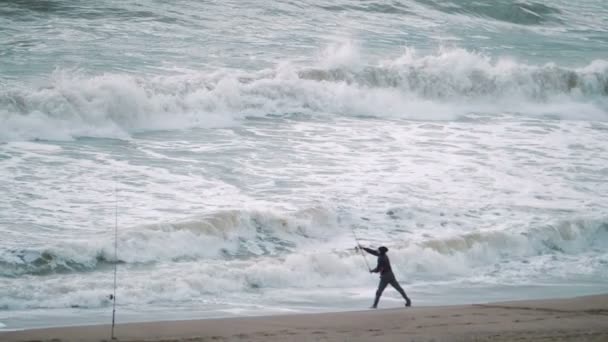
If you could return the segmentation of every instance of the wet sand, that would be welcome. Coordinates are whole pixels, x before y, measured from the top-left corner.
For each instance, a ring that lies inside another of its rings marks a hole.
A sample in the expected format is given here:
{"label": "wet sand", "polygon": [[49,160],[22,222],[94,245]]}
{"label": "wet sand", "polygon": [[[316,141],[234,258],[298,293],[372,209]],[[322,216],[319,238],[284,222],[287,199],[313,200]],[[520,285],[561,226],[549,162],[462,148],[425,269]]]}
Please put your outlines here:
{"label": "wet sand", "polygon": [[[120,324],[116,326],[115,335],[119,341],[157,341],[170,342],[230,341],[435,341],[608,341],[608,294],[564,299],[541,300],[438,307],[416,307],[399,309],[371,310],[349,312],[217,319]],[[110,325],[105,325],[52,328],[0,333],[0,341],[6,342],[19,341],[110,341]]]}

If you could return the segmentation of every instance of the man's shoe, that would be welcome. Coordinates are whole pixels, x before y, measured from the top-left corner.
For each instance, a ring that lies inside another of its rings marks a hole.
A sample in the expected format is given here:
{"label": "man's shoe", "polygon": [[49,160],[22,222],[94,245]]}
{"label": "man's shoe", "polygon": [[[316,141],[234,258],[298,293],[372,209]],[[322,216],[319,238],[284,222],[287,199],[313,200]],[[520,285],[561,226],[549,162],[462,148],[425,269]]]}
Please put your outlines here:
{"label": "man's shoe", "polygon": [[407,300],[409,301],[406,301],[405,305],[406,307],[410,307],[411,305],[411,300]]}

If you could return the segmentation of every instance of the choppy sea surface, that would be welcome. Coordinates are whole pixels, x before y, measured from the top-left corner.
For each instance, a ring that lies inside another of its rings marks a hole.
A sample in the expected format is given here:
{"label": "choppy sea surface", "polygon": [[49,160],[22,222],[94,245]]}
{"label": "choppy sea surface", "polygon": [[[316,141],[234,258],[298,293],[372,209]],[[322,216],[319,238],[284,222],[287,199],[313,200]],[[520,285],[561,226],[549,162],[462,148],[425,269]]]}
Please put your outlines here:
{"label": "choppy sea surface", "polygon": [[[608,292],[608,5],[604,0],[556,1],[501,0],[323,1],[117,1],[18,0],[0,3],[0,329],[111,322],[114,267],[117,262],[117,321],[231,316],[361,309],[370,305],[378,279],[367,272],[365,260],[353,250],[356,235],[364,245],[387,245],[396,275],[416,306],[569,296]],[[380,307],[402,306],[396,291],[387,289]]]}

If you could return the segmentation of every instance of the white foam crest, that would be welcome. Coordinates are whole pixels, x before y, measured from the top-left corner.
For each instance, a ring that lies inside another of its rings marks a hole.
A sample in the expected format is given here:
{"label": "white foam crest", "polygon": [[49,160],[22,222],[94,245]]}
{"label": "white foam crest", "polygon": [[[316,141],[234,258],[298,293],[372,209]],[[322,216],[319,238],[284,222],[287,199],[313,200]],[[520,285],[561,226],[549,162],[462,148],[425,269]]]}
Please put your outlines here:
{"label": "white foam crest", "polygon": [[2,299],[0,299],[0,309],[12,309],[45,308],[96,307],[111,305],[111,302],[108,296],[108,289],[112,288],[112,277],[102,277],[98,274],[88,274],[90,276],[77,279],[62,277],[57,277],[23,283],[19,286],[11,286],[11,279],[0,279],[0,285],[9,286],[4,288],[0,292]]}
{"label": "white foam crest", "polygon": [[[206,78],[196,74],[191,77],[156,77],[148,78],[122,74],[106,74],[95,76],[88,76],[66,71],[59,71],[51,75],[48,86],[36,89],[23,89],[10,91],[0,94],[0,119],[3,123],[0,135],[1,140],[25,140],[39,138],[58,140],[65,140],[80,136],[127,138],[130,133],[143,131],[180,129],[195,126],[212,127],[230,124],[234,118],[229,115],[224,115],[225,102],[229,103],[230,93],[230,77],[217,81],[213,90],[207,89],[204,85]],[[196,89],[187,89],[189,82],[197,83]],[[213,81],[213,74],[209,81]]]}
{"label": "white foam crest", "polygon": [[345,40],[347,41],[342,41],[331,44],[324,49],[317,58],[317,62],[320,67],[327,69],[346,67],[351,67],[359,65],[363,62],[362,58],[360,54],[360,49],[356,42],[352,40]]}

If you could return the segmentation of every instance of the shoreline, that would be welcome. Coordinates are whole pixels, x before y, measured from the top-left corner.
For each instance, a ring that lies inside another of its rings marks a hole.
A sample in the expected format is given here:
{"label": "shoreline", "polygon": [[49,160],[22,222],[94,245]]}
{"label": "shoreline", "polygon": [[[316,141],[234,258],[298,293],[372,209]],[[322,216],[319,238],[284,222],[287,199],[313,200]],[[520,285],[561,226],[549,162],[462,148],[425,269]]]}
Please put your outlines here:
{"label": "shoreline", "polygon": [[[430,341],[487,341],[509,341],[513,340],[528,341],[608,341],[608,294],[560,299],[530,300],[465,305],[400,308],[325,313],[295,314],[266,316],[146,322],[116,324],[115,335],[119,341],[161,341],[165,342],[230,341]],[[72,341],[110,341],[111,325],[73,326],[0,332],[0,340],[5,342],[22,341],[51,341],[55,342]]]}

